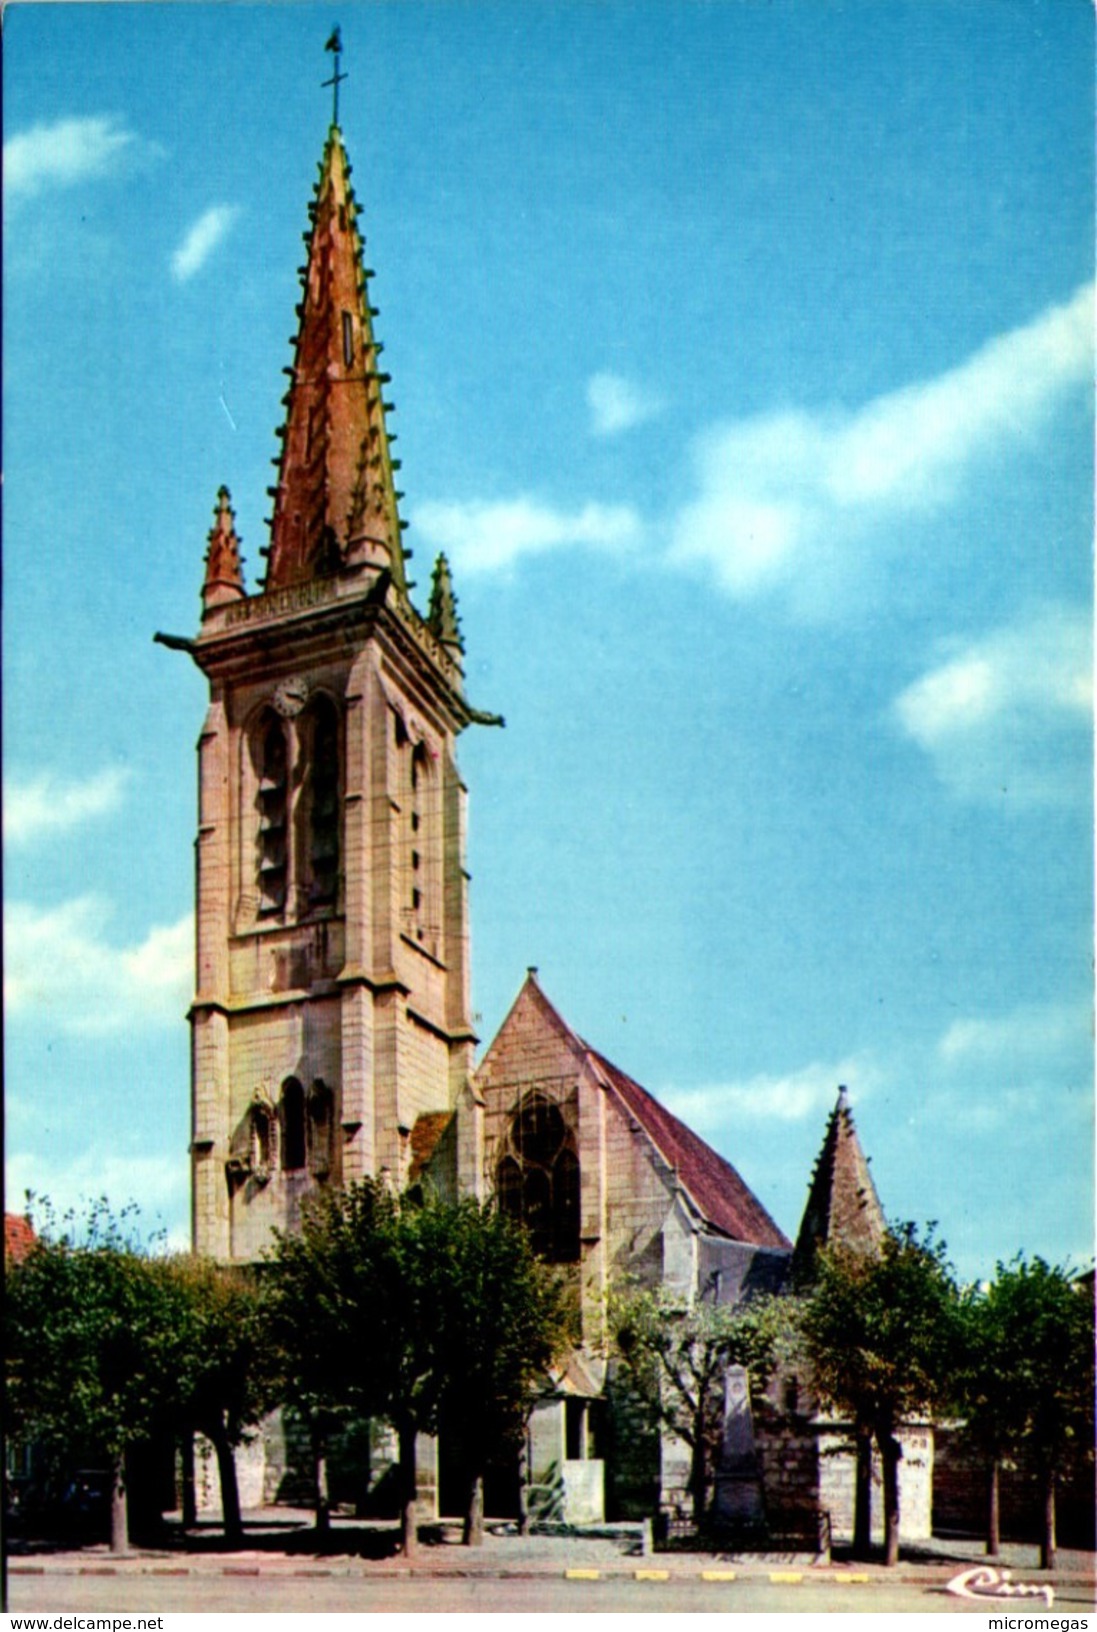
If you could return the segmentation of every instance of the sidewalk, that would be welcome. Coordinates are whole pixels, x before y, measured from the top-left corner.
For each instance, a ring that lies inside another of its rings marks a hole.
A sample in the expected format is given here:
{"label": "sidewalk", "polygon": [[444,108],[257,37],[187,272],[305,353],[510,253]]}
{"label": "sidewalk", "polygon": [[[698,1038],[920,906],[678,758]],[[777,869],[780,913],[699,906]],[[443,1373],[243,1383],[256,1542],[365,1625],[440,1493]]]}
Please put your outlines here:
{"label": "sidewalk", "polygon": [[488,1522],[482,1548],[461,1547],[459,1524],[447,1521],[422,1527],[418,1555],[410,1562],[394,1553],[395,1525],[336,1518],[326,1539],[315,1536],[309,1513],[289,1508],[245,1513],[245,1546],[226,1550],[218,1527],[207,1522],[160,1545],[114,1556],[105,1544],[73,1549],[18,1541],[9,1551],[8,1575],[314,1577],[351,1576],[406,1578],[547,1578],[685,1581],[743,1579],[860,1584],[884,1581],[945,1584],[961,1569],[990,1564],[1026,1581],[1095,1588],[1095,1554],[1061,1549],[1054,1572],[1039,1571],[1037,1547],[1007,1544],[1000,1559],[988,1560],[977,1541],[938,1540],[905,1549],[897,1568],[843,1561],[818,1565],[811,1553],[640,1552],[641,1526],[611,1526],[563,1535],[517,1535],[510,1525]]}

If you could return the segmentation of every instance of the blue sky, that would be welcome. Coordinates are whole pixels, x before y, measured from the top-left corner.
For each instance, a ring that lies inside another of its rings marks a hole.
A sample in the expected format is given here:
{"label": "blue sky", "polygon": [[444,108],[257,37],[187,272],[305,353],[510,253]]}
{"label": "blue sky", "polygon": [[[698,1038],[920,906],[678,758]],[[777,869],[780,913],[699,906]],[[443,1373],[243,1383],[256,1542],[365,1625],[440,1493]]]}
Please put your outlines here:
{"label": "blue sky", "polygon": [[[345,6],[342,113],[385,346],[421,605],[438,548],[453,560],[474,704],[506,715],[506,731],[471,730],[461,747],[469,793],[475,1004],[487,1042],[531,965],[573,1027],[666,1101],[729,1158],[792,1235],[838,1082],[846,1082],[887,1213],[938,1222],[962,1273],[979,1276],[1019,1249],[1086,1262],[1093,1235],[1091,618],[1093,289],[1092,10],[1080,0],[713,3],[378,4]],[[151,633],[196,631],[204,544],[218,485],[229,484],[255,585],[311,190],[330,115],[330,10],[305,6],[16,4],[5,9],[4,669],[8,1195],[133,1197],[178,1240],[186,1231],[194,747],[204,708],[202,677]]]}

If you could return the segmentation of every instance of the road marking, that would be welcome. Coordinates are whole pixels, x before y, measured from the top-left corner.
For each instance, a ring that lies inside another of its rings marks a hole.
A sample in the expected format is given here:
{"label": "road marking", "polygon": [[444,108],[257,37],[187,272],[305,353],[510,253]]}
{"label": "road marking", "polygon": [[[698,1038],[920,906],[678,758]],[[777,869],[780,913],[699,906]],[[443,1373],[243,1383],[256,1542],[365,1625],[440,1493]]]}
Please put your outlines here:
{"label": "road marking", "polygon": [[842,1584],[866,1584],[869,1580],[868,1574],[845,1573],[847,1574],[836,1574],[831,1578],[836,1582]]}
{"label": "road marking", "polygon": [[670,1577],[670,1572],[666,1570],[652,1569],[638,1569],[634,1572],[636,1580],[661,1581],[667,1581]]}
{"label": "road marking", "polygon": [[803,1576],[801,1572],[771,1572],[769,1575],[769,1580],[771,1584],[799,1584],[803,1581]]}
{"label": "road marking", "polygon": [[600,1579],[600,1571],[596,1569],[585,1569],[577,1568],[565,1570],[565,1579],[570,1580],[596,1580]]}
{"label": "road marking", "polygon": [[737,1579],[737,1573],[733,1570],[705,1570],[701,1572],[701,1579],[705,1581],[733,1581]]}

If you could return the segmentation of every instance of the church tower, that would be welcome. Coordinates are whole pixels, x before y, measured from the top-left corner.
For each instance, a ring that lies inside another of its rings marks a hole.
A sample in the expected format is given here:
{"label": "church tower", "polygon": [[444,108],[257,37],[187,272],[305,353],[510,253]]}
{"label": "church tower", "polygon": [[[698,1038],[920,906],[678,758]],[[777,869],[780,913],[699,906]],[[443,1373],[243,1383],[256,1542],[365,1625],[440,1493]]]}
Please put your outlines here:
{"label": "church tower", "polygon": [[264,581],[247,592],[229,492],[219,490],[207,552],[200,633],[194,641],[158,636],[189,651],[210,682],[210,704],[198,745],[197,988],[192,1008],[192,1163],[195,1249],[223,1260],[254,1260],[277,1228],[292,1228],[310,1190],[381,1175],[402,1187],[426,1126],[435,1138],[467,1091],[472,1059],[464,790],[455,759],[456,736],[471,722],[501,723],[472,709],[463,695],[463,652],[448,564],[438,558],[425,618],[410,601],[384,387],[346,153],[337,122],[330,127],[310,214],[303,293],[288,392]]}

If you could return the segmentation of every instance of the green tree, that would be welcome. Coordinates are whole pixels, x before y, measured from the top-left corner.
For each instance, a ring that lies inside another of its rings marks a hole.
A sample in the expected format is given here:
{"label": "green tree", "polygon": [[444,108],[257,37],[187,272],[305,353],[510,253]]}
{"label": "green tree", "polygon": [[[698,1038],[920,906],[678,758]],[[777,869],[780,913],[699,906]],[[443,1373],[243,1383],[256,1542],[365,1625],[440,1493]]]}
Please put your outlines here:
{"label": "green tree", "polygon": [[477,1545],[483,1541],[483,1487],[486,1465],[496,1453],[520,1450],[530,1412],[551,1367],[572,1342],[562,1282],[533,1253],[526,1231],[490,1206],[471,1199],[450,1207],[428,1197],[413,1218],[425,1297],[433,1313],[431,1328],[431,1367],[437,1379],[439,1417],[443,1431],[457,1437],[467,1480],[464,1543]]}
{"label": "green tree", "polygon": [[127,1450],[164,1429],[171,1419],[186,1348],[187,1303],[183,1289],[126,1234],[125,1219],[114,1219],[105,1202],[96,1205],[81,1232],[70,1218],[58,1231],[46,1202],[40,1210],[45,1220],[39,1239],[23,1262],[8,1267],[6,1337],[8,1410],[12,1427],[63,1461],[94,1455],[106,1459],[112,1475],[111,1547],[122,1552],[130,1546],[124,1481]]}
{"label": "green tree", "polygon": [[[411,1297],[402,1297],[399,1246],[396,1239],[399,1209],[395,1198],[378,1182],[362,1179],[339,1191],[325,1190],[305,1202],[298,1232],[277,1234],[263,1288],[282,1396],[306,1424],[312,1445],[317,1530],[328,1528],[327,1445],[332,1433],[356,1411],[365,1416],[383,1415],[398,1386],[411,1348],[414,1314]],[[405,1513],[405,1546],[414,1546],[414,1530]]]}
{"label": "green tree", "polygon": [[1089,1453],[1093,1441],[1094,1315],[1092,1278],[1079,1280],[1062,1267],[1054,1268],[1038,1257],[1029,1262],[1021,1256],[1008,1265],[999,1264],[994,1282],[968,1297],[964,1327],[970,1344],[962,1376],[962,1404],[971,1436],[984,1448],[989,1468],[988,1551],[998,1550],[997,1467],[1005,1454],[1018,1455],[1034,1470],[1040,1482],[1043,1507],[1041,1566],[1053,1569],[1056,1546],[1056,1497],[1058,1481],[1072,1458]]}
{"label": "green tree", "polygon": [[225,1536],[233,1542],[242,1538],[242,1527],[234,1451],[276,1402],[275,1356],[267,1332],[258,1285],[250,1273],[189,1255],[182,1255],[150,1265],[151,1274],[165,1276],[177,1292],[183,1317],[175,1408],[179,1432],[185,1436],[200,1432],[211,1442],[217,1459]]}
{"label": "green tree", "polygon": [[524,1233],[477,1203],[445,1204],[429,1196],[395,1196],[376,1181],[362,1180],[338,1192],[324,1192],[304,1208],[300,1233],[277,1237],[267,1294],[287,1396],[310,1424],[317,1456],[318,1523],[325,1508],[324,1446],[333,1427],[351,1415],[386,1418],[397,1432],[402,1548],[409,1554],[416,1546],[415,1442],[419,1433],[437,1433],[443,1415],[460,1432],[469,1455],[470,1479],[467,1540],[483,1535],[478,1509],[486,1458],[494,1447],[512,1443],[532,1404],[538,1376],[558,1350],[562,1323],[560,1295],[549,1274],[533,1258]]}
{"label": "green tree", "polygon": [[958,1294],[943,1244],[935,1241],[931,1227],[923,1241],[912,1223],[890,1229],[877,1256],[833,1245],[820,1254],[816,1277],[803,1305],[801,1324],[818,1396],[848,1417],[856,1435],[871,1435],[880,1453],[883,1476],[886,1564],[896,1564],[899,1551],[899,1464],[902,1452],[897,1433],[903,1421],[944,1401],[959,1347]]}
{"label": "green tree", "polygon": [[761,1391],[773,1371],[787,1326],[785,1309],[773,1298],[759,1298],[731,1307],[702,1302],[687,1304],[666,1291],[625,1293],[611,1298],[610,1319],[616,1347],[625,1369],[628,1386],[648,1423],[659,1430],[670,1430],[690,1448],[689,1486],[694,1525],[704,1527],[713,1489],[724,1407],[723,1384],[727,1368],[738,1365],[746,1370],[752,1392]]}

